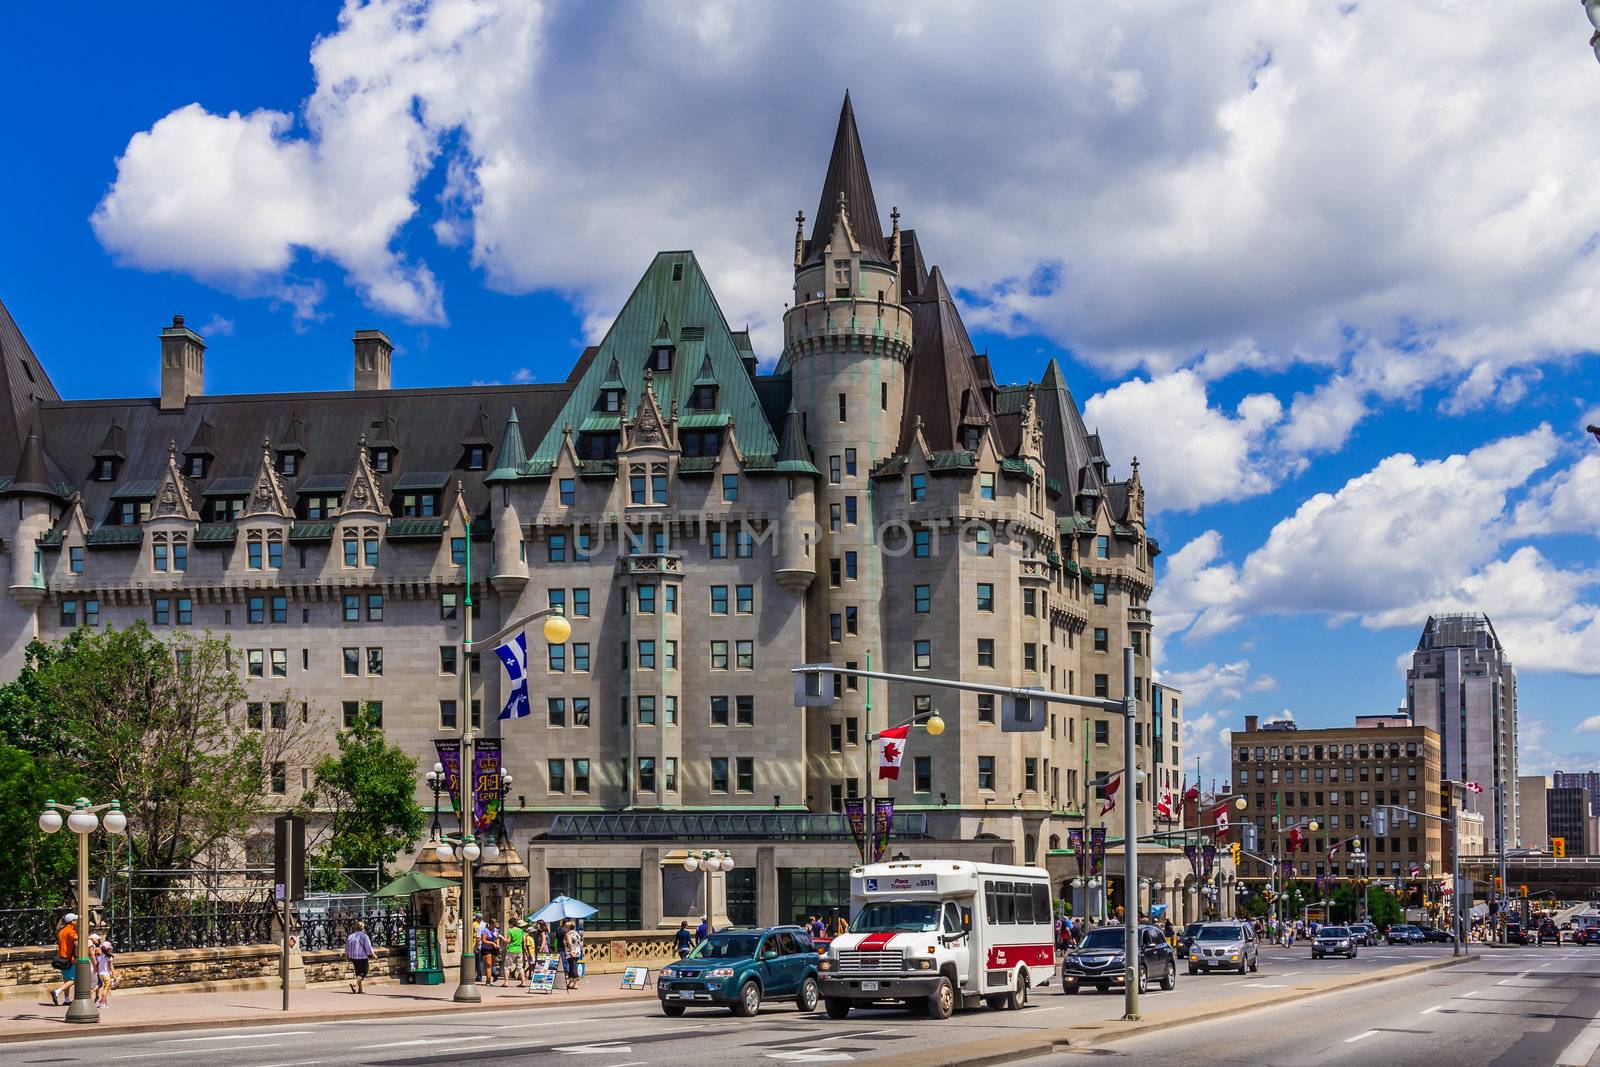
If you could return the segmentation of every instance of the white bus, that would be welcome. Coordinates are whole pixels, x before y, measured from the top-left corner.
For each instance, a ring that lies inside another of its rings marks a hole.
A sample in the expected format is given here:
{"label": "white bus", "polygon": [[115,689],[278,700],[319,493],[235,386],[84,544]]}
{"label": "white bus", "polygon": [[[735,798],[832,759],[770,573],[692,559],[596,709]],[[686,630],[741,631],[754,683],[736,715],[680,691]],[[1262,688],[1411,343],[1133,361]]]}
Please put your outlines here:
{"label": "white bus", "polygon": [[920,859],[861,866],[851,872],[851,916],[849,932],[834,939],[820,967],[821,990],[829,1017],[845,1018],[852,1007],[895,1001],[926,1010],[936,1018],[948,1018],[957,1007],[989,1006],[1019,1009],[1026,1005],[1030,989],[1050,983],[1055,973],[1054,927],[1049,875],[1041,868]]}

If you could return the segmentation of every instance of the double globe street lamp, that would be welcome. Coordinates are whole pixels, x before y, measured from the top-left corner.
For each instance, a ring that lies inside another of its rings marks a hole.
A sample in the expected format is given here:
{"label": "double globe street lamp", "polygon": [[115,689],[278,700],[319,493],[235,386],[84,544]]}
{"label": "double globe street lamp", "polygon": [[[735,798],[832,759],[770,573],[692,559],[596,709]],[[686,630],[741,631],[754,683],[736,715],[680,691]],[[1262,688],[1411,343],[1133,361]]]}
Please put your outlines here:
{"label": "double globe street lamp", "polygon": [[80,797],[71,806],[48,800],[38,819],[39,828],[48,835],[58,832],[64,826],[78,836],[78,889],[76,955],[74,962],[74,993],[65,1021],[81,1023],[98,1023],[100,1018],[94,994],[94,974],[88,952],[87,928],[89,917],[88,836],[100,827],[113,834],[123,834],[128,823],[118,801],[93,806],[88,799]]}
{"label": "double globe street lamp", "polygon": [[709,931],[712,927],[713,920],[711,888],[711,875],[719,871],[725,872],[732,871],[736,866],[736,862],[731,853],[725,850],[709,849],[688,851],[683,862],[683,869],[690,874],[703,870],[704,917]]}

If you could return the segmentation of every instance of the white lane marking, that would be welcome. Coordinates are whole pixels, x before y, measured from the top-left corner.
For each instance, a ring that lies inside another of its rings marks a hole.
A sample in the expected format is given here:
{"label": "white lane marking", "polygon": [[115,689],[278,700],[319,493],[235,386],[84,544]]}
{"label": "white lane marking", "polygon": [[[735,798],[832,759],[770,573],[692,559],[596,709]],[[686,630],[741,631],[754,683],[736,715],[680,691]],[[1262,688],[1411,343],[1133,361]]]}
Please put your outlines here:
{"label": "white lane marking", "polygon": [[608,1065],[608,1067],[637,1067],[646,1063],[646,1061],[628,1061],[618,1064]]}
{"label": "white lane marking", "polygon": [[320,1064],[322,1061],[313,1060],[308,1061],[290,1061],[273,1064],[257,1065],[257,1067],[313,1067],[313,1065]]}
{"label": "white lane marking", "polygon": [[586,1018],[582,1019],[571,1019],[511,1024],[490,1024],[488,1028],[497,1029],[517,1029],[572,1025],[583,1023],[598,1022],[603,1020],[596,1018]]}
{"label": "white lane marking", "polygon": [[831,1040],[852,1039],[870,1035],[892,1033],[897,1032],[889,1029],[880,1029],[878,1030],[852,1032],[831,1037],[823,1038],[824,1041]]}
{"label": "white lane marking", "polygon": [[1425,1015],[1442,1010],[1445,1005],[1436,1005],[1422,1010],[1420,1013]]}
{"label": "white lane marking", "polygon": [[414,1046],[447,1044],[470,1041],[474,1042],[494,1039],[494,1035],[468,1035],[439,1038],[407,1040],[355,1047],[352,1051],[361,1051]]}
{"label": "white lane marking", "polygon": [[[278,1047],[282,1047],[282,1043],[274,1043],[263,1045],[253,1043],[222,1048],[211,1047],[183,1050],[163,1050],[155,1055],[166,1056],[180,1056],[185,1055],[222,1053],[232,1051],[242,1051]],[[110,1057],[114,1060],[120,1060],[144,1058],[150,1058],[153,1054],[147,1051],[140,1053]],[[246,1036],[242,1035],[235,1040],[246,1040]]]}
{"label": "white lane marking", "polygon": [[618,1041],[610,1041],[554,1047],[553,1051],[569,1054],[585,1055],[590,1054],[631,1053],[631,1046]]}
{"label": "white lane marking", "polygon": [[1481,991],[1477,990],[1472,990],[1459,995],[1462,997],[1471,997],[1476,995]]}
{"label": "white lane marking", "polygon": [[1554,1062],[1559,1067],[1585,1067],[1600,1047],[1600,1022],[1588,1024],[1579,1034],[1558,1056]]}
{"label": "white lane marking", "polygon": [[1375,1035],[1379,1031],[1373,1030],[1368,1030],[1360,1034],[1345,1039],[1345,1043],[1353,1043]]}
{"label": "white lane marking", "polygon": [[[241,1035],[237,1034],[230,1035],[183,1038],[173,1039],[164,1039],[162,1043],[202,1042],[215,1041],[236,1041],[241,1039]],[[269,1038],[287,1036],[295,1036],[314,1033],[308,1029],[298,1031],[281,1031],[249,1035],[258,1038]]]}

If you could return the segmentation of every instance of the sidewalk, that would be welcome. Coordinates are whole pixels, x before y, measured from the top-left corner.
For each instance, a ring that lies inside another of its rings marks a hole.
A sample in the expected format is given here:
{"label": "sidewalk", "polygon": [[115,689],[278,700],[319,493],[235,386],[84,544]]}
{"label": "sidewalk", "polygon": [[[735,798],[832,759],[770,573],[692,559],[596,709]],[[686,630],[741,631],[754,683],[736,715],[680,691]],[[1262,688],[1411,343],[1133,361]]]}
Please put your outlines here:
{"label": "sidewalk", "polygon": [[161,992],[159,987],[114,992],[109,1006],[101,1009],[100,1024],[70,1024],[63,1021],[66,1008],[30,1001],[0,1002],[0,1043],[68,1036],[76,1037],[215,1027],[277,1026],[286,1023],[320,1022],[448,1012],[506,1010],[584,1005],[616,1001],[651,1002],[656,996],[653,987],[642,991],[619,989],[622,974],[591,974],[577,990],[531,995],[522,989],[480,986],[483,1002],[476,1006],[456,1005],[451,999],[455,983],[428,986],[367,982],[367,992],[355,996],[344,983],[290,990],[290,1011],[281,1011],[282,993],[278,989],[235,992]]}

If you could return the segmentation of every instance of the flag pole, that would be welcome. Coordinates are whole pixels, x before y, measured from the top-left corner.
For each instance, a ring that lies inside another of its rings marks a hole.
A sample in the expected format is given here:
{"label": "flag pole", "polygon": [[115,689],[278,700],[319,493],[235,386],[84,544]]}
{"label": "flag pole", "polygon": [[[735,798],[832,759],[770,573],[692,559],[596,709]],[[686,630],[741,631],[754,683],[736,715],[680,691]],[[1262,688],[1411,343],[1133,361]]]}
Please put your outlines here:
{"label": "flag pole", "polygon": [[[872,756],[874,734],[871,719],[872,705],[871,692],[872,680],[869,674],[866,680],[865,705],[864,766],[864,783],[863,821],[866,832],[864,836],[864,858],[866,862],[876,862],[876,819],[873,803],[873,776],[874,770]],[[868,649],[865,655],[866,668],[870,673],[872,665],[872,651]]]}

